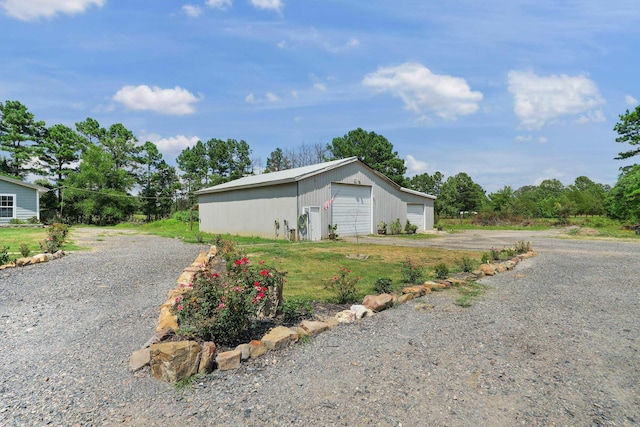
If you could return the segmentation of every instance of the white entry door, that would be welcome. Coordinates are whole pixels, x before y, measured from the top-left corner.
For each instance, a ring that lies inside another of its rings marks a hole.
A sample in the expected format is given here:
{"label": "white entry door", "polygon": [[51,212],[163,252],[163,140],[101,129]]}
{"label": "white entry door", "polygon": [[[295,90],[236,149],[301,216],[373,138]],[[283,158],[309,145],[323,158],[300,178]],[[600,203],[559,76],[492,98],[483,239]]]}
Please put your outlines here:
{"label": "white entry door", "polygon": [[308,229],[307,233],[309,241],[319,241],[322,237],[322,233],[320,207],[306,207],[305,212],[307,213]]}

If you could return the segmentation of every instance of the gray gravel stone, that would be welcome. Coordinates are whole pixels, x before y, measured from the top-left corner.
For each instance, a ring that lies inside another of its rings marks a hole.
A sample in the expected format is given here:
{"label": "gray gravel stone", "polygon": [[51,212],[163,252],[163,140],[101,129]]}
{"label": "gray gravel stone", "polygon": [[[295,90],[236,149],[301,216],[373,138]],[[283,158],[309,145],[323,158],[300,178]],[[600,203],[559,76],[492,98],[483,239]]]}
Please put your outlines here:
{"label": "gray gravel stone", "polygon": [[[637,425],[640,421],[640,270],[638,242],[607,240],[563,240],[527,232],[539,256],[519,264],[516,269],[481,281],[492,288],[469,309],[453,305],[454,291],[435,293],[353,324],[339,326],[304,343],[243,363],[238,371],[214,372],[183,392],[149,377],[148,367],[133,375],[128,369],[129,356],[153,334],[159,307],[183,267],[191,263],[202,247],[151,236],[107,236],[96,251],[74,253],[62,259],[38,265],[0,271],[0,426],[74,425],[193,426],[224,425],[323,425],[374,426],[449,425],[453,426],[544,425]],[[472,236],[473,245],[500,245],[500,236]],[[429,310],[414,310],[414,304],[432,304]]]}

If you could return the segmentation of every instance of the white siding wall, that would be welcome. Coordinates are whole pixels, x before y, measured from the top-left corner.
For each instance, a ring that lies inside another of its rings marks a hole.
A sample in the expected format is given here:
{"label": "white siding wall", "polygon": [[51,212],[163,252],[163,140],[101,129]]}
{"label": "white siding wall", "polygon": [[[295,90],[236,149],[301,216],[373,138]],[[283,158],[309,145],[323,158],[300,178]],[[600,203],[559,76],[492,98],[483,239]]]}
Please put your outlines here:
{"label": "white siding wall", "polygon": [[279,219],[280,225],[280,239],[284,239],[284,220],[287,220],[291,228],[296,228],[298,214],[296,200],[296,183],[279,185],[201,195],[199,201],[200,231],[212,233],[226,233],[271,238],[275,238],[274,222]]}

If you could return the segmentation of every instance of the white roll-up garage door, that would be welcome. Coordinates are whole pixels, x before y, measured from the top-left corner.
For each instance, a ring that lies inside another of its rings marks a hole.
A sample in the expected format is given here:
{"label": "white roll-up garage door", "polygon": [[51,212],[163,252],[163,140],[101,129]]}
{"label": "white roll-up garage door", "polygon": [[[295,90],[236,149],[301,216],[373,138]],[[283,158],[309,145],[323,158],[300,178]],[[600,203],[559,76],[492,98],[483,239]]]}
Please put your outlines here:
{"label": "white roll-up garage door", "polygon": [[337,231],[338,235],[343,236],[367,235],[372,233],[371,220],[371,187],[369,186],[338,184],[331,184],[331,193],[335,198],[332,207],[332,223],[338,225]]}
{"label": "white roll-up garage door", "polygon": [[407,218],[410,223],[417,226],[419,230],[425,230],[424,211],[424,205],[420,204],[407,204]]}

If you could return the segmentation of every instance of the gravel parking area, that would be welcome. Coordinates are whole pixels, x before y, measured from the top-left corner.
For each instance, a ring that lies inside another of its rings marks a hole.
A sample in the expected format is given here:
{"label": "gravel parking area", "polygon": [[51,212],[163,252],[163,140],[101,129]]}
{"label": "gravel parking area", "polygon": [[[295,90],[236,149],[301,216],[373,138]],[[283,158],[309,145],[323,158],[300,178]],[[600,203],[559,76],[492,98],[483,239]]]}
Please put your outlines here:
{"label": "gravel parking area", "polygon": [[[470,426],[556,425],[561,426],[632,426],[640,424],[640,243],[611,240],[564,240],[528,232],[539,256],[519,264],[516,270],[481,280],[492,288],[469,309],[453,305],[454,291],[438,292],[354,324],[342,326],[286,350],[268,354],[231,372],[215,372],[183,391],[149,377],[147,370],[134,375],[128,372],[128,357],[152,335],[159,307],[180,272],[204,247],[152,236],[114,235],[95,242],[97,250],[79,253],[45,264],[0,271],[0,426],[80,425],[191,426],[229,425]],[[484,249],[511,237],[471,235],[468,240]],[[430,240],[424,245],[437,245],[440,239]]]}

